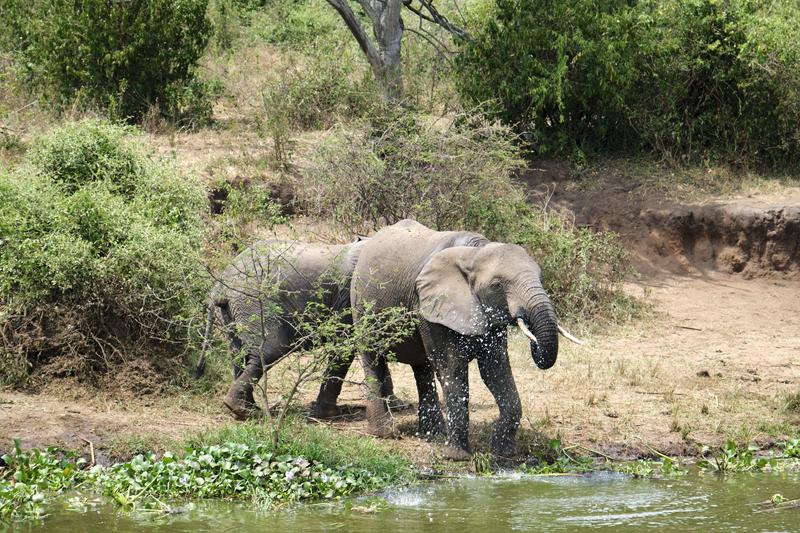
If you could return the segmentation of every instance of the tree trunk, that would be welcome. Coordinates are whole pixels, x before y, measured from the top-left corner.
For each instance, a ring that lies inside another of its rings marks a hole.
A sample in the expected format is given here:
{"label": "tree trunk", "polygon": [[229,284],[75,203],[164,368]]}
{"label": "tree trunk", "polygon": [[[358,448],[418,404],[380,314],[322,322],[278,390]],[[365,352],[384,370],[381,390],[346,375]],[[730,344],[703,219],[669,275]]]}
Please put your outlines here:
{"label": "tree trunk", "polygon": [[403,93],[403,89],[401,65],[401,41],[403,33],[403,26],[400,11],[402,5],[401,0],[389,0],[384,3],[379,0],[373,2],[374,7],[384,7],[379,17],[379,23],[374,25],[374,31],[382,62],[381,72],[375,74],[379,84],[384,101],[389,102],[395,102],[401,100]]}
{"label": "tree trunk", "polygon": [[372,22],[375,45],[370,39],[346,0],[326,0],[338,12],[357,41],[369,62],[384,101],[388,103],[398,102],[402,97],[403,91],[401,64],[401,41],[403,33],[403,25],[401,17],[402,0],[357,0]]}

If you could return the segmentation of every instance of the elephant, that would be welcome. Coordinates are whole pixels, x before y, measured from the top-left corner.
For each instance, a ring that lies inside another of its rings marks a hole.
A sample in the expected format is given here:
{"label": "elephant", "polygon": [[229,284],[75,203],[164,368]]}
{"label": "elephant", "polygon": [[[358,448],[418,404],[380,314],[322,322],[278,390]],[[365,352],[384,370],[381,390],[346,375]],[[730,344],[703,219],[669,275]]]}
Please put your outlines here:
{"label": "elephant", "polygon": [[[197,378],[204,373],[205,357],[212,335],[215,321],[219,320],[234,353],[244,357],[234,357],[233,370],[234,380],[223,402],[236,419],[242,420],[259,415],[252,390],[264,373],[289,353],[297,342],[296,317],[311,301],[321,303],[336,311],[346,310],[350,306],[349,288],[351,275],[361,250],[367,241],[361,240],[345,245],[310,244],[272,239],[256,242],[237,256],[220,275],[208,298],[206,324],[201,357],[194,372]],[[313,413],[317,418],[329,418],[337,414],[336,402],[352,360],[351,355],[348,359],[331,361],[318,394]],[[387,376],[381,388],[383,396],[391,399],[392,407],[400,407],[404,404],[394,396],[391,377]],[[342,317],[345,322],[352,323],[350,312]]]}
{"label": "elephant", "polygon": [[[468,436],[469,412],[468,362],[476,358],[481,376],[499,406],[499,417],[494,428],[491,442],[493,453],[505,456],[514,455],[516,435],[521,416],[521,404],[512,374],[507,351],[507,326],[518,325],[529,339],[534,362],[540,369],[548,369],[555,363],[558,351],[558,332],[569,335],[557,322],[553,305],[544,289],[541,268],[519,245],[491,242],[480,234],[462,231],[435,231],[412,220],[404,220],[381,229],[361,246],[359,259],[353,272],[350,295],[355,321],[368,301],[374,311],[399,306],[418,313],[419,322],[415,332],[390,350],[399,362],[412,365],[419,396],[419,433],[429,437],[446,436],[444,455],[449,459],[466,460],[471,456]],[[367,415],[370,434],[387,437],[391,430],[380,386],[387,372],[387,360],[383,355],[366,351],[361,356],[367,380]],[[437,397],[435,377],[442,387],[447,418],[446,424]]]}

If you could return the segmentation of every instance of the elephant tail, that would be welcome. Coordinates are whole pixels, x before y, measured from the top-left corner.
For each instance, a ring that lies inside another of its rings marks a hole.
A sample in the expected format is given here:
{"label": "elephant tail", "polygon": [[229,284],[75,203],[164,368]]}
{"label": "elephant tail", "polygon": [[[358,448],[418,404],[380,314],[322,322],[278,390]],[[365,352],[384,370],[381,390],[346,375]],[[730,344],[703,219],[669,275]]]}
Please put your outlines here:
{"label": "elephant tail", "polygon": [[210,344],[214,324],[216,316],[216,310],[217,304],[212,301],[207,306],[207,312],[206,323],[200,357],[195,368],[194,375],[195,380],[201,378],[205,372],[206,362],[206,354]]}

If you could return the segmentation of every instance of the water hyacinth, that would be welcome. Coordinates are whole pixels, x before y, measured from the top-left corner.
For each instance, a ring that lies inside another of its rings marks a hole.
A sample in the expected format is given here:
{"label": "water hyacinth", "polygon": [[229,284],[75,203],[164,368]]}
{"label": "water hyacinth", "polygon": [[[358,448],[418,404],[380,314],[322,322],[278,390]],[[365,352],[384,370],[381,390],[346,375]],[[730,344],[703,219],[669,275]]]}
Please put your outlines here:
{"label": "water hyacinth", "polygon": [[168,451],[160,457],[153,453],[139,454],[127,462],[105,467],[98,465],[85,469],[85,459],[61,454],[56,449],[22,451],[18,442],[14,452],[2,457],[5,467],[0,467],[0,523],[26,519],[38,519],[46,516],[46,505],[52,494],[79,487],[101,493],[126,510],[164,508],[166,500],[190,498],[248,499],[256,503],[268,505],[306,500],[336,498],[384,486],[389,480],[363,469],[346,466],[328,467],[320,462],[297,456],[277,455],[266,445],[251,446],[239,443],[189,448],[181,458]]}
{"label": "water hyacinth", "polygon": [[365,471],[329,468],[320,463],[307,460],[301,457],[276,456],[266,448],[232,443],[220,446],[208,446],[198,450],[189,450],[181,460],[168,452],[158,459],[154,454],[138,455],[129,462],[108,467],[93,467],[88,475],[102,492],[124,506],[160,497],[173,498],[248,498],[265,502],[289,502],[309,499],[332,498],[381,486],[381,479]]}

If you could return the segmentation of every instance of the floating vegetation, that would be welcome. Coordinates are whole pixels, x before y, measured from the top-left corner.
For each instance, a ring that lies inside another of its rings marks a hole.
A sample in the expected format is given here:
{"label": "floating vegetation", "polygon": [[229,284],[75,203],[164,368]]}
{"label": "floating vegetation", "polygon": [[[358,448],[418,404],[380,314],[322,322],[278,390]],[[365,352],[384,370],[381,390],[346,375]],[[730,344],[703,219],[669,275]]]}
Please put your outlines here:
{"label": "floating vegetation", "polygon": [[[714,455],[709,458],[705,457],[696,463],[700,469],[722,473],[733,472],[744,472],[759,471],[769,467],[775,467],[777,463],[775,456],[764,456],[756,454],[761,450],[757,445],[750,445],[746,447],[739,447],[735,442],[728,440],[722,447],[719,455]],[[705,456],[709,453],[709,448],[704,446],[701,453]]]}
{"label": "floating vegetation", "polygon": [[104,495],[125,511],[156,509],[168,512],[171,508],[164,500],[192,498],[214,498],[247,500],[266,506],[299,501],[337,498],[383,487],[396,479],[362,468],[343,466],[329,467],[320,462],[290,455],[278,455],[267,445],[255,446],[239,443],[206,446],[196,449],[189,449],[180,457],[168,452],[159,457],[152,453],[136,455],[131,461],[106,467],[97,465],[87,469],[85,459],[61,454],[54,447],[43,451],[21,449],[17,440],[13,453],[1,456],[5,466],[0,469],[0,521],[11,522],[18,520],[43,518],[48,500],[66,490],[80,487]]}

